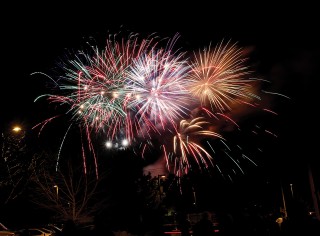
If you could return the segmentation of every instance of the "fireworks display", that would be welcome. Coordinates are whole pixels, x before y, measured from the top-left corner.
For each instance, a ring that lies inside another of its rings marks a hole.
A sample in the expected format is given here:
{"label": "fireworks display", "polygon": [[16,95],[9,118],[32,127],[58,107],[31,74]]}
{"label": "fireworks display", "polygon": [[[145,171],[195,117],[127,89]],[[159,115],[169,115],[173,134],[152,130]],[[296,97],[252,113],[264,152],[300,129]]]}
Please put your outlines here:
{"label": "fireworks display", "polygon": [[[152,147],[152,139],[157,138],[166,161],[168,170],[179,176],[186,174],[196,166],[200,168],[219,167],[213,155],[212,141],[220,140],[227,147],[226,140],[220,132],[219,125],[228,122],[228,126],[239,128],[237,121],[232,114],[238,107],[258,107],[257,102],[261,100],[256,87],[260,80],[252,78],[243,49],[236,44],[222,42],[215,47],[210,46],[192,54],[174,49],[179,34],[167,41],[164,47],[159,45],[165,41],[155,37],[148,37],[142,40],[136,33],[119,39],[114,35],[107,39],[105,48],[101,51],[96,47],[92,47],[90,52],[81,51],[73,55],[73,57],[60,65],[64,72],[56,79],[49,76],[59,88],[56,94],[43,95],[36,99],[47,97],[48,102],[68,106],[65,114],[70,115],[70,124],[77,124],[84,133],[89,145],[89,150],[94,153],[92,137],[96,136],[103,137],[109,148],[115,143],[120,143],[125,140],[127,148],[138,150],[137,146],[142,147],[141,156],[147,146]],[[241,169],[237,161],[227,154],[232,161]],[[244,159],[254,163],[248,156],[242,155]],[[84,167],[86,158],[83,151]],[[42,124],[47,124],[50,118]]]}
{"label": "fireworks display", "polygon": [[179,171],[183,170],[186,175],[191,167],[189,157],[193,157],[195,162],[200,166],[203,163],[206,168],[210,165],[214,165],[212,156],[203,148],[199,142],[199,137],[211,137],[222,138],[222,136],[205,128],[209,123],[204,120],[203,117],[197,117],[189,122],[185,120],[181,120],[179,128],[176,134],[173,139],[174,147],[174,153],[175,157],[174,160],[176,165],[175,171],[179,176],[183,174]]}
{"label": "fireworks display", "polygon": [[235,102],[239,99],[243,99],[256,98],[256,95],[251,92],[252,82],[255,81],[249,78],[250,72],[245,64],[245,60],[243,52],[236,44],[230,45],[230,42],[226,43],[221,42],[218,46],[213,49],[210,46],[207,48],[194,55],[194,59],[191,61],[192,73],[190,73],[190,91],[194,97],[197,97],[200,101],[202,106],[209,106],[213,110],[223,111],[232,109],[229,104],[231,102]]}

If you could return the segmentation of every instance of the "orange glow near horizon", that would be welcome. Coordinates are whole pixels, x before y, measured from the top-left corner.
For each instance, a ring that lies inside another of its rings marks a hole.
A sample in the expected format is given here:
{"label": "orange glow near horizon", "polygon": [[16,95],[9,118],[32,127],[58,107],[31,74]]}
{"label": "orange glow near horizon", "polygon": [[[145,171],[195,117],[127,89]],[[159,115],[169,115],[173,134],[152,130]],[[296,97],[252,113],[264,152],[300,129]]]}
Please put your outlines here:
{"label": "orange glow near horizon", "polygon": [[14,126],[12,130],[12,131],[16,132],[20,132],[22,130],[20,126]]}

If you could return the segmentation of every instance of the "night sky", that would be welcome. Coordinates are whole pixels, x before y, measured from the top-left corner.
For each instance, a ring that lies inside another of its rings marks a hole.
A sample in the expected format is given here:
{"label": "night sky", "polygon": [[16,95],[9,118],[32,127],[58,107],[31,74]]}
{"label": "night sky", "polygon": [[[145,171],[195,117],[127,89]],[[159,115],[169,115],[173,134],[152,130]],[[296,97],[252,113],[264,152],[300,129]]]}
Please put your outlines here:
{"label": "night sky", "polygon": [[[1,16],[2,46],[3,63],[2,76],[2,97],[5,119],[10,119],[19,114],[31,113],[34,98],[43,93],[45,82],[29,74],[38,71],[49,73],[56,65],[56,60],[64,56],[68,50],[75,50],[80,49],[89,41],[93,39],[102,45],[107,35],[121,31],[136,32],[146,35],[157,32],[160,37],[172,37],[176,32],[181,35],[178,42],[185,50],[199,49],[211,43],[216,44],[223,39],[238,42],[240,46],[253,47],[252,61],[259,66],[260,74],[270,80],[274,80],[281,73],[285,74],[294,73],[298,76],[303,73],[310,77],[314,70],[314,59],[319,49],[316,28],[317,17],[312,6],[307,4],[290,6],[271,5],[273,3],[254,5],[232,5],[228,7],[228,3],[214,6],[199,5],[178,7],[162,5],[153,7],[149,6],[119,4],[101,5],[63,5],[55,2],[47,5],[32,4],[20,5],[9,4],[7,8],[8,16]],[[310,82],[306,78],[295,81],[296,77],[288,80],[275,83],[289,83],[287,90],[297,86],[299,94],[304,93]],[[294,99],[293,91],[279,91]],[[304,109],[298,109],[299,113]]]}
{"label": "night sky", "polygon": [[215,44],[224,39],[230,39],[251,50],[251,60],[256,66],[258,74],[263,78],[271,81],[273,91],[285,95],[291,99],[281,98],[271,102],[273,108],[279,115],[280,119],[270,120],[278,135],[278,141],[270,145],[263,171],[258,173],[261,169],[254,170],[251,177],[265,172],[267,177],[274,171],[283,175],[287,182],[297,183],[306,176],[305,167],[306,160],[310,161],[314,169],[319,170],[316,165],[317,151],[317,132],[318,122],[316,81],[319,77],[319,41],[318,31],[320,19],[315,6],[306,3],[282,6],[268,1],[264,3],[259,1],[254,5],[233,5],[233,3],[217,4],[184,3],[191,5],[175,6],[160,2],[150,6],[122,3],[98,5],[91,1],[83,5],[52,2],[43,5],[33,4],[8,3],[1,15],[1,52],[2,56],[1,91],[2,108],[0,114],[1,128],[15,120],[30,127],[47,115],[47,108],[42,104],[34,104],[34,98],[48,91],[44,79],[30,74],[34,72],[50,73],[55,65],[56,60],[70,50],[80,49],[89,40],[94,40],[102,45],[107,35],[123,30],[148,35],[155,32],[162,37],[172,37],[176,32],[181,35],[178,41],[183,48],[189,50],[198,49],[206,46],[210,43]]}

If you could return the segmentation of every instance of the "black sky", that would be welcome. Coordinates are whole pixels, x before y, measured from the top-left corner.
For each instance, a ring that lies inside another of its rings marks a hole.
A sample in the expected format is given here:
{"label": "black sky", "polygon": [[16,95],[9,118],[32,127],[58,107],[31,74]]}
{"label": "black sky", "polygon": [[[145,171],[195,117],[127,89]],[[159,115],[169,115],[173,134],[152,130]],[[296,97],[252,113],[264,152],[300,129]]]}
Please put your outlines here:
{"label": "black sky", "polygon": [[[284,4],[258,1],[254,4],[215,3],[185,2],[181,5],[174,5],[170,3],[150,2],[146,5],[135,3],[99,4],[92,1],[85,3],[60,3],[53,1],[43,4],[30,4],[10,3],[2,10],[7,14],[1,14],[1,52],[2,56],[1,91],[2,108],[0,114],[1,127],[5,127],[11,120],[18,120],[27,123],[36,120],[37,116],[41,116],[43,107],[36,105],[33,101],[36,97],[42,94],[45,87],[44,81],[29,74],[38,71],[48,73],[55,65],[55,61],[65,53],[67,49],[80,49],[87,40],[93,38],[101,42],[110,33],[117,32],[122,29],[147,35],[155,32],[164,37],[172,37],[176,32],[181,35],[179,40],[184,46],[197,49],[206,46],[211,42],[215,44],[224,39],[231,39],[243,47],[253,47],[253,59],[258,66],[259,73],[265,78],[272,81],[280,91],[275,91],[286,95],[291,98],[274,105],[279,109],[279,114],[283,117],[279,125],[280,143],[272,153],[293,163],[286,167],[293,173],[301,161],[311,157],[316,153],[316,143],[314,136],[318,121],[316,113],[317,109],[316,82],[318,78],[319,60],[319,42],[318,30],[320,21],[316,5],[305,2],[297,4]],[[275,162],[269,162],[270,167]]]}

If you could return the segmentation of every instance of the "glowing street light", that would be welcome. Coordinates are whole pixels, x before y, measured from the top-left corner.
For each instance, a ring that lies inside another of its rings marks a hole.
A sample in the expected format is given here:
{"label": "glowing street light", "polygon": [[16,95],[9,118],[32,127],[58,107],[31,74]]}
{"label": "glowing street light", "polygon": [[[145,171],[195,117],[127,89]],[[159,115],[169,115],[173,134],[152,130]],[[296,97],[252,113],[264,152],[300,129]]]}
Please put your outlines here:
{"label": "glowing street light", "polygon": [[12,130],[13,131],[17,133],[21,131],[23,129],[19,126],[14,126]]}
{"label": "glowing street light", "polygon": [[294,197],[293,190],[293,184],[290,184],[290,186],[292,197]]}
{"label": "glowing street light", "polygon": [[59,196],[59,189],[58,185],[55,185],[52,187],[56,188],[57,200]]}
{"label": "glowing street light", "polygon": [[[24,152],[25,148],[25,130],[19,125],[17,124],[13,126],[11,124],[8,130],[7,128],[4,132],[1,133],[2,139],[2,154],[1,156],[4,160],[6,163],[9,159],[13,160],[15,156],[20,155]],[[18,165],[18,163],[16,163],[12,165]]]}

